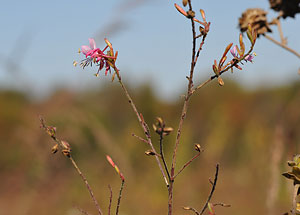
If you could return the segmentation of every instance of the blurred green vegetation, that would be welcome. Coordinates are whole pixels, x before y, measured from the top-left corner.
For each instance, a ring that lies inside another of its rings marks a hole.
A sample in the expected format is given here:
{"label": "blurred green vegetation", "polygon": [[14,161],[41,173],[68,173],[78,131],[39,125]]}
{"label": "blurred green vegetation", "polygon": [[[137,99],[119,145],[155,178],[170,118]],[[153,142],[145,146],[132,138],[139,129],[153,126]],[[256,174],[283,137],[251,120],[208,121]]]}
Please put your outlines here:
{"label": "blurred green vegetation", "polygon": [[[37,214],[41,215],[60,214],[80,214],[73,206],[77,206],[95,214],[94,206],[84,185],[68,160],[60,154],[51,155],[52,140],[39,127],[38,114],[44,115],[47,124],[57,127],[58,137],[68,141],[72,146],[74,157],[89,181],[104,211],[106,211],[109,199],[108,183],[113,187],[115,204],[120,184],[119,178],[104,158],[108,153],[120,167],[126,178],[126,183],[121,206],[121,214],[167,214],[167,192],[155,160],[143,154],[148,147],[130,134],[144,135],[135,116],[117,83],[100,90],[93,90],[77,93],[60,90],[42,102],[34,102],[22,92],[0,91],[0,214],[10,215]],[[226,80],[226,86],[220,87],[215,83],[199,91],[192,99],[184,126],[183,134],[179,150],[177,167],[181,166],[196,153],[193,147],[198,142],[206,151],[179,176],[175,186],[175,214],[187,213],[180,208],[185,205],[201,209],[210,190],[209,178],[213,178],[216,163],[220,163],[220,173],[216,191],[213,199],[214,203],[221,202],[233,205],[229,208],[216,208],[216,213],[229,214],[267,214],[266,204],[270,187],[274,180],[278,180],[279,189],[275,197],[275,210],[278,215],[288,211],[291,205],[291,183],[279,174],[287,169],[285,161],[291,159],[293,154],[297,152],[300,140],[299,130],[300,126],[300,83],[295,83],[285,87],[247,91],[235,83]],[[162,101],[155,96],[149,86],[142,86],[137,89],[129,89],[138,108],[150,126],[155,122],[155,117],[160,116],[176,130],[182,105],[180,97],[176,102]],[[279,153],[280,161],[278,178],[273,180],[271,176],[272,162],[272,153]],[[170,162],[175,136],[175,132],[166,138],[164,145],[167,158]],[[278,152],[271,152],[277,139],[276,126],[283,129],[283,148]],[[158,147],[158,139],[153,131],[154,142]]]}

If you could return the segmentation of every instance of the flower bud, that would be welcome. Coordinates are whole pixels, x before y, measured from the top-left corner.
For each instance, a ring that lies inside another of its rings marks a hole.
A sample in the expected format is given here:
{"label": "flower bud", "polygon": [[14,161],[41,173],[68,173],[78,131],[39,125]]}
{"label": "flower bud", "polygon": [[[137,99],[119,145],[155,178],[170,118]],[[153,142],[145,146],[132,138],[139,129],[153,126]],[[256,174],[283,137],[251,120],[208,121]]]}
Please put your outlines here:
{"label": "flower bud", "polygon": [[164,128],[163,129],[163,135],[166,136],[170,134],[174,129],[171,127],[166,127]]}
{"label": "flower bud", "polygon": [[66,141],[62,140],[61,143],[62,147],[67,150],[71,151],[71,149],[70,144]]}
{"label": "flower bud", "polygon": [[54,145],[56,146],[53,146],[51,150],[52,154],[55,154],[58,150],[59,146],[58,148],[58,144]]}
{"label": "flower bud", "polygon": [[62,152],[66,157],[70,158],[71,157],[71,153],[70,150],[66,149],[63,149]]}
{"label": "flower bud", "polygon": [[186,4],[187,6],[188,0],[182,0],[182,3],[185,8]]}
{"label": "flower bud", "polygon": [[151,150],[147,150],[146,152],[145,150],[145,154],[148,156],[152,156],[156,154]]}
{"label": "flower bud", "polygon": [[195,12],[191,10],[190,10],[188,11],[187,12],[187,18],[194,18],[195,16]]}
{"label": "flower bud", "polygon": [[196,151],[201,152],[203,152],[204,151],[201,146],[200,144],[195,144],[195,146],[194,146]]}

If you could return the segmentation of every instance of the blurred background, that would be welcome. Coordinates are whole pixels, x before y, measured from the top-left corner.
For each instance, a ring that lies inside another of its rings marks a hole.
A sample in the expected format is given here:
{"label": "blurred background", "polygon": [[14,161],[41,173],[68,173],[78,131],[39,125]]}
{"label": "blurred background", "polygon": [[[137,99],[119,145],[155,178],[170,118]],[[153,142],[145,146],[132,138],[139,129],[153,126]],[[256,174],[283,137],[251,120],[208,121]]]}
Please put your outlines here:
{"label": "blurred background", "polygon": [[[104,38],[108,37],[119,54],[117,64],[121,71],[122,77],[148,124],[154,123],[156,115],[163,117],[168,125],[176,129],[182,106],[182,95],[185,91],[191,56],[191,33],[189,21],[177,12],[173,1],[145,0],[99,1],[29,1],[2,1],[0,25],[2,29],[0,36],[0,182],[0,215],[59,214],[80,214],[76,207],[83,208],[92,214],[96,214],[86,188],[68,160],[60,154],[51,155],[52,141],[39,126],[38,114],[44,115],[47,124],[57,127],[58,136],[71,144],[75,158],[93,188],[102,208],[106,211],[109,200],[108,184],[112,185],[115,207],[120,181],[118,177],[105,159],[106,153],[112,157],[124,173],[126,180],[120,214],[167,214],[167,192],[154,158],[143,155],[148,146],[130,134],[144,135],[117,82],[111,83],[110,78],[101,73],[99,78],[95,77],[96,68],[73,67],[72,62],[81,60],[84,56],[78,54],[78,48],[88,44],[88,38],[95,38],[98,47],[104,48]],[[209,178],[214,178],[215,164],[220,162],[220,174],[213,202],[230,204],[231,208],[216,208],[216,213],[229,214],[282,214],[291,208],[292,182],[282,177],[281,173],[287,170],[286,160],[290,160],[299,148],[300,106],[299,59],[260,36],[255,47],[256,56],[253,64],[247,63],[242,70],[224,75],[225,87],[220,87],[214,82],[202,89],[192,98],[179,150],[178,168],[195,154],[194,144],[199,142],[205,151],[196,161],[179,176],[175,186],[175,214],[187,213],[182,210],[181,206],[191,206],[200,210],[205,202],[210,190]],[[238,43],[238,19],[247,8],[259,7],[267,11],[270,20],[278,15],[270,10],[268,1],[239,1],[229,0],[216,3],[212,1],[194,1],[193,7],[199,17],[199,8],[204,9],[211,28],[196,68],[195,83],[203,82],[213,74],[211,68],[214,59],[219,59],[228,43]],[[289,18],[282,21],[283,30],[289,46],[299,52],[300,18],[297,14],[295,19]],[[165,146],[166,158],[170,161],[176,134],[172,134],[166,138]],[[274,38],[279,39],[277,28],[272,28]],[[158,140],[153,131],[154,143],[158,144]]]}

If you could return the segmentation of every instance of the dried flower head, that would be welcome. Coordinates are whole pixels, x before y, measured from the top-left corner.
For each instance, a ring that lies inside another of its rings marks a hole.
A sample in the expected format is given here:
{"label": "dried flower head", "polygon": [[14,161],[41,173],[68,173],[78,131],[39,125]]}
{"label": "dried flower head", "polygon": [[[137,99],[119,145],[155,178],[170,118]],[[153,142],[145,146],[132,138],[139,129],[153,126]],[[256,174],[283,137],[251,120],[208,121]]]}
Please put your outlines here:
{"label": "dried flower head", "polygon": [[290,17],[294,18],[296,13],[300,13],[300,0],[269,0],[270,6],[270,8],[276,11],[281,13],[281,15],[283,18]]}
{"label": "dried flower head", "polygon": [[254,9],[247,9],[242,15],[239,19],[239,27],[242,33],[248,30],[248,25],[250,24],[253,29],[257,31],[257,34],[258,36],[267,32],[272,32],[269,26],[266,15],[268,13],[262,9],[256,8],[252,8]]}

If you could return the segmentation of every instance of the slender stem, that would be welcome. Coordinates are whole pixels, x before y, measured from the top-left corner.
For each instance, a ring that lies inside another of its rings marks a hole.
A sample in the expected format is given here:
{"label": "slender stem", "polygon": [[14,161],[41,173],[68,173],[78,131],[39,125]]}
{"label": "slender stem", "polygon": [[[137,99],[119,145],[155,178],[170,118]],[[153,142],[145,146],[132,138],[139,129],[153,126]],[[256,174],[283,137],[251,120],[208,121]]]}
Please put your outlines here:
{"label": "slender stem", "polygon": [[109,184],[108,186],[110,193],[109,203],[108,210],[108,215],[112,214],[111,213],[112,198],[113,195],[111,186]]}
{"label": "slender stem", "polygon": [[155,155],[156,160],[163,177],[165,182],[168,188],[169,184],[168,181],[163,170],[161,163],[154,147],[152,143],[150,131],[148,126],[144,120],[139,113],[131,97],[121,79],[121,77],[119,73],[119,71],[115,66],[114,70],[115,70],[120,84],[131,106],[137,117],[140,124],[144,131],[147,141]]}
{"label": "slender stem", "polygon": [[[224,69],[225,70],[220,71],[219,77],[220,76],[227,71],[235,66],[243,60],[253,51],[254,45],[255,44],[253,44],[248,52],[240,59],[236,61],[229,66]],[[218,77],[218,75],[214,75],[212,76],[202,83],[195,88],[193,89],[191,93],[193,94],[198,90],[205,86],[205,85],[209,83],[214,79]]]}
{"label": "slender stem", "polygon": [[141,137],[133,133],[132,132],[132,136],[133,136],[139,139],[139,140],[148,144],[148,141]]}
{"label": "slender stem", "polygon": [[216,171],[214,180],[211,191],[205,204],[200,214],[201,215],[204,213],[208,205],[208,204],[210,201],[212,197],[215,190],[218,178],[219,166],[219,164],[217,164],[216,167]]}
{"label": "slender stem", "polygon": [[[189,19],[191,20],[192,28],[193,41],[192,44],[192,56],[190,70],[190,74],[188,79],[189,81],[188,86],[187,93],[185,96],[183,107],[180,119],[178,128],[177,133],[174,150],[173,153],[172,163],[171,172],[171,177],[175,176],[174,175],[174,171],[176,164],[176,157],[179,143],[181,135],[182,128],[184,120],[186,116],[188,106],[188,102],[190,97],[192,94],[193,80],[193,76],[195,64],[196,46],[196,39],[195,24],[193,19]],[[188,1],[189,5],[189,10],[192,11],[192,7],[191,2],[190,0]]]}
{"label": "slender stem", "polygon": [[293,200],[293,204],[292,215],[296,215],[297,209],[297,200],[298,190],[300,186],[299,184],[295,184],[294,187]]}
{"label": "slender stem", "polygon": [[201,51],[204,44],[204,42],[206,38],[207,34],[204,34],[202,38],[202,40],[198,50],[196,56],[194,63],[195,67],[197,62],[197,61]]}
{"label": "slender stem", "polygon": [[163,133],[161,133],[160,136],[160,155],[164,165],[165,169],[166,172],[168,176],[169,181],[170,183],[171,179],[169,172],[168,167],[165,160],[163,150]]}
{"label": "slender stem", "polygon": [[174,179],[188,166],[201,154],[200,152],[197,154],[190,160],[185,164],[184,165],[173,178]]}
{"label": "slender stem", "polygon": [[299,58],[300,58],[300,53],[299,53],[296,51],[292,49],[286,45],[282,43],[279,42],[271,37],[267,35],[264,35],[264,37],[270,40],[270,41],[283,48],[290,52]]}
{"label": "slender stem", "polygon": [[73,165],[84,182],[88,190],[95,205],[98,211],[99,215],[102,215],[102,212],[100,207],[97,201],[89,184],[86,178],[81,171],[72,157],[71,155],[69,158]]}
{"label": "slender stem", "polygon": [[185,210],[189,210],[194,212],[196,215],[200,215],[200,213],[195,209],[191,207],[184,207]]}
{"label": "slender stem", "polygon": [[86,211],[81,208],[77,207],[76,207],[78,211],[82,213],[82,214],[89,215],[91,215]]}
{"label": "slender stem", "polygon": [[122,182],[120,189],[118,200],[116,210],[116,215],[118,215],[119,211],[120,204],[122,195],[122,193],[124,186],[125,181],[123,179]]}
{"label": "slender stem", "polygon": [[275,19],[277,20],[276,23],[276,24],[278,28],[279,34],[281,39],[281,43],[285,45],[287,44],[287,42],[285,38],[284,37],[282,29],[281,24],[279,19]]}

